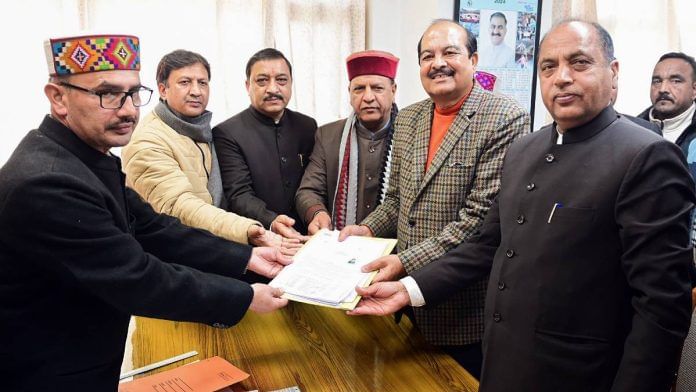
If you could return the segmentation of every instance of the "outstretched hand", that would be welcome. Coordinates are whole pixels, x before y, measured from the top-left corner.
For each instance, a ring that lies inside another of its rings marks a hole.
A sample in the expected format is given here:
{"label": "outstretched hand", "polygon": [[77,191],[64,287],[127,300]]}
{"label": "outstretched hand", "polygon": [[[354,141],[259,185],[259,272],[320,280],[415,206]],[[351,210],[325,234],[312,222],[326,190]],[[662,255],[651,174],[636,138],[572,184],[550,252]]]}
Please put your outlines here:
{"label": "outstretched hand", "polygon": [[325,211],[319,211],[308,225],[308,234],[313,235],[321,230],[325,228],[331,230],[333,226],[332,227],[331,216]]}
{"label": "outstretched hand", "polygon": [[282,253],[279,248],[267,247],[257,247],[252,250],[252,254],[247,267],[251,271],[268,278],[274,278],[282,270],[284,266],[292,263],[291,257]]}
{"label": "outstretched hand", "polygon": [[377,315],[379,316],[391,314],[397,311],[410,303],[410,299],[407,291],[402,282],[382,282],[375,283],[366,288],[356,288],[357,294],[363,296],[355,309],[347,312],[348,315]]}
{"label": "outstretched hand", "polygon": [[261,227],[253,224],[248,231],[249,239],[249,243],[254,246],[261,247],[274,247],[280,249],[281,253],[288,256],[293,256],[301,248],[303,244],[299,239],[293,238],[286,238],[269,230],[266,230]]}
{"label": "outstretched hand", "polygon": [[270,227],[272,231],[286,238],[299,240],[302,243],[306,242],[309,238],[309,237],[301,234],[293,228],[295,221],[294,219],[286,215],[281,214],[276,217],[271,223]]}

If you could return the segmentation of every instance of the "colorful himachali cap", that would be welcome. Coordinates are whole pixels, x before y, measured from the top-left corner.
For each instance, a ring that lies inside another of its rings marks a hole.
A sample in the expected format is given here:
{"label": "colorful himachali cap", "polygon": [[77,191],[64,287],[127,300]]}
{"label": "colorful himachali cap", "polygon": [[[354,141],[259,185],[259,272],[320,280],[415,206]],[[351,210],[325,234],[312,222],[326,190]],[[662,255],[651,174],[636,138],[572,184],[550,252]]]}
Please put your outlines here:
{"label": "colorful himachali cap", "polygon": [[484,89],[489,91],[493,91],[494,87],[497,77],[493,74],[482,71],[477,71],[474,73],[474,77]]}
{"label": "colorful himachali cap", "polygon": [[49,73],[52,76],[60,76],[91,72],[114,70],[140,70],[139,40],[136,36],[122,35],[86,35],[82,36],[52,39],[46,40],[44,44]]}
{"label": "colorful himachali cap", "polygon": [[380,75],[391,79],[395,79],[399,58],[387,52],[374,50],[368,50],[351,54],[346,60],[349,81],[360,75]]}

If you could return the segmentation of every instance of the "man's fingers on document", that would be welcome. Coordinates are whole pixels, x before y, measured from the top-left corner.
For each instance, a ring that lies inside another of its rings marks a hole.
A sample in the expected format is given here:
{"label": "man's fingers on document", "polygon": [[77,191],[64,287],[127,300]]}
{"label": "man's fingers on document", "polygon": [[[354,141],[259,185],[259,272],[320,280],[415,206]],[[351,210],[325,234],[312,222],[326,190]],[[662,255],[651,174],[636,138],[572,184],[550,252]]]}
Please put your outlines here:
{"label": "man's fingers on document", "polygon": [[263,284],[256,283],[251,285],[254,292],[254,295],[251,303],[249,309],[257,313],[266,313],[286,306],[288,301],[287,299],[280,298],[283,293],[282,289],[273,287]]}
{"label": "man's fingers on document", "polygon": [[379,258],[369,263],[362,267],[362,272],[370,272],[376,270],[380,270],[373,280],[373,282],[391,281],[395,280],[405,275],[405,270],[398,256],[399,255],[388,255]]}
{"label": "man's fingers on document", "polygon": [[372,293],[376,291],[377,289],[374,284],[373,286],[363,287],[356,287],[355,289],[357,294],[363,297],[368,297],[372,295]]}
{"label": "man's fingers on document", "polygon": [[356,288],[356,292],[363,297],[354,310],[347,312],[350,315],[385,315],[393,313],[400,309],[409,303],[409,298],[402,283],[396,282],[383,282],[374,284],[364,289]]}
{"label": "man's fingers on document", "polygon": [[348,237],[353,235],[358,236],[368,236],[372,237],[373,235],[371,231],[367,226],[363,225],[348,225],[341,230],[339,234],[339,241],[344,241]]}

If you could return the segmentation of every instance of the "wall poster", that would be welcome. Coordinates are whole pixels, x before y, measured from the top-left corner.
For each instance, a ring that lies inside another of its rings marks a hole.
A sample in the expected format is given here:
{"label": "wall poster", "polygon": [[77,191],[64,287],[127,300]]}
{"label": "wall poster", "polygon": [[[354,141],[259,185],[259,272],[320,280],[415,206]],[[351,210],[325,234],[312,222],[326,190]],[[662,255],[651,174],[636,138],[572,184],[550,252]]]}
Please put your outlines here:
{"label": "wall poster", "polygon": [[[514,97],[533,116],[534,109],[536,69],[535,64],[539,38],[537,32],[539,31],[541,12],[541,0],[455,0],[455,19],[477,37],[479,59],[477,71],[493,75],[494,91]],[[477,77],[478,80],[486,79]]]}

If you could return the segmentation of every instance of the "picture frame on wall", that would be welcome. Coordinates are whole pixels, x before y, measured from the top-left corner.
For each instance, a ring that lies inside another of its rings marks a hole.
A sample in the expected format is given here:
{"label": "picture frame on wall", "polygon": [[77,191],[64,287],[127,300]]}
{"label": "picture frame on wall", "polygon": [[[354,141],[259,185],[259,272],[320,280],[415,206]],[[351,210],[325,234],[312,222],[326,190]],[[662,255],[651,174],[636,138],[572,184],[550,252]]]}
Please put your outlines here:
{"label": "picture frame on wall", "polygon": [[482,87],[513,97],[533,116],[536,88],[536,55],[538,50],[542,0],[456,0],[453,19],[465,28],[476,37],[479,57],[475,78]]}

